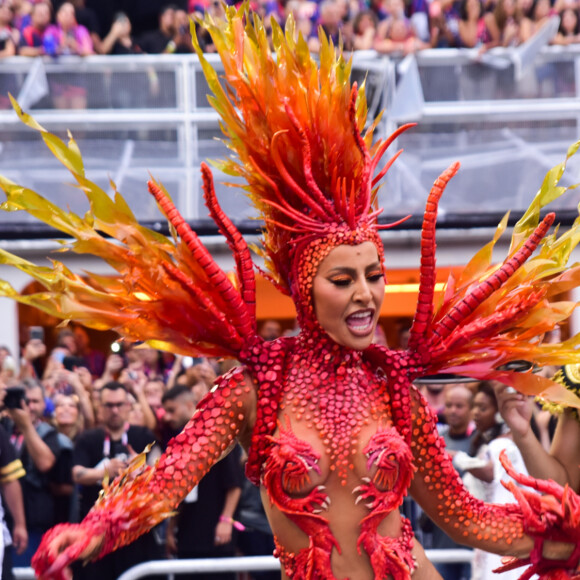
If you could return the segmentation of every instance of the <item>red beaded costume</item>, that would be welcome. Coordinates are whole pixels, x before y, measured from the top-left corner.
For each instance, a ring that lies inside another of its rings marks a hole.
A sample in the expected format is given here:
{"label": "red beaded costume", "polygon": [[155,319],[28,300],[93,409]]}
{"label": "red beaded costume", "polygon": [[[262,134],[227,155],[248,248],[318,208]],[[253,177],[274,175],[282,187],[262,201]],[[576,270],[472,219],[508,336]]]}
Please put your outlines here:
{"label": "red beaded costume", "polygon": [[[440,306],[434,309],[435,223],[438,199],[459,166],[453,165],[436,182],[429,197],[422,236],[419,303],[407,351],[395,351],[374,345],[360,352],[335,343],[318,324],[312,300],[312,280],[322,260],[337,246],[372,242],[383,257],[374,199],[378,184],[398,154],[374,177],[379,160],[404,127],[386,141],[372,144],[373,127],[362,135],[366,114],[365,93],[349,86],[349,66],[323,38],[318,68],[303,41],[294,42],[291,21],[285,34],[274,24],[275,60],[269,53],[267,37],[260,23],[245,24],[243,14],[229,8],[227,23],[206,22],[225,67],[226,89],[198,50],[228,142],[238,159],[222,162],[226,172],[246,178],[248,194],[266,222],[262,251],[274,282],[295,299],[301,330],[299,336],[265,343],[255,334],[254,265],[244,240],[218,206],[209,169],[202,166],[208,210],[233,251],[237,265],[235,284],[218,268],[157,182],[149,186],[175,230],[173,242],[139,225],[119,194],[113,199],[86,178],[75,142],[65,145],[20,111],[22,121],[41,131],[49,147],[69,169],[90,200],[92,213],[82,218],[61,210],[31,191],[3,180],[7,210],[23,209],[74,237],[72,251],[99,255],[120,273],[115,279],[90,275],[81,279],[57,262],[45,269],[3,252],[1,258],[42,282],[47,292],[21,297],[4,284],[2,293],[59,316],[97,328],[113,328],[129,340],[147,340],[152,346],[186,354],[234,356],[245,365],[220,378],[184,430],[171,443],[155,468],[144,466],[143,456],[106,489],[91,512],[79,526],[62,525],[47,533],[33,563],[42,578],[64,578],[64,567],[75,557],[97,558],[127,543],[170,514],[200,478],[239,439],[249,450],[248,477],[264,487],[281,562],[288,577],[334,580],[336,559],[345,553],[369,560],[374,578],[408,579],[414,569],[410,523],[396,515],[408,489],[435,521],[465,543],[502,553],[525,543],[524,536],[580,542],[578,497],[569,490],[548,485],[556,500],[513,490],[520,505],[489,506],[467,495],[438,436],[433,415],[411,381],[425,374],[450,373],[501,380],[525,392],[577,407],[580,401],[560,386],[533,374],[500,370],[508,363],[524,359],[540,364],[563,364],[580,358],[574,351],[578,337],[561,344],[542,345],[540,336],[568,317],[575,305],[556,301],[556,296],[580,284],[580,269],[565,267],[580,234],[577,226],[559,237],[546,234],[555,218],[551,213],[539,223],[540,209],[566,190],[557,185],[566,163],[551,171],[531,207],[515,228],[509,255],[499,268],[490,264],[493,246],[507,225],[504,219],[495,237],[449,285]],[[531,563],[543,578],[572,577],[578,563],[578,550],[565,562],[545,562],[539,540],[529,559],[509,564]],[[345,509],[359,514],[354,545],[340,544],[335,535]],[[296,526],[295,537],[279,537],[277,522],[289,520]],[[73,529],[78,533],[64,550],[59,540]],[[382,528],[388,517],[390,534]]]}

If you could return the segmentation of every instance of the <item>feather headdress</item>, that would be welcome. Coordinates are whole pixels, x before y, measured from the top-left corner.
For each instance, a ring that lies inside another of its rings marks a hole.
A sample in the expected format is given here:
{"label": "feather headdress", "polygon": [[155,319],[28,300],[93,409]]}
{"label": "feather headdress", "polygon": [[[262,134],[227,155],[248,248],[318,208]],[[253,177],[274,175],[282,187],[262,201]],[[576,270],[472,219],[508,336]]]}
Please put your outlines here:
{"label": "feather headdress", "polygon": [[374,124],[363,134],[367,113],[364,85],[360,90],[350,82],[351,65],[325,36],[321,34],[320,64],[314,60],[302,36],[296,38],[293,18],[289,18],[284,32],[276,21],[272,20],[273,55],[263,24],[256,16],[251,23],[243,5],[239,10],[227,7],[227,24],[215,22],[207,15],[203,23],[210,33],[224,65],[225,87],[221,84],[217,74],[205,59],[192,28],[195,47],[214,95],[209,100],[221,116],[227,144],[237,155],[218,164],[225,173],[245,178],[247,194],[265,222],[263,248],[268,268],[281,289],[296,296],[297,271],[293,271],[299,249],[313,240],[323,238],[340,229],[350,232],[378,229],[377,217],[381,210],[374,207],[378,183],[397,156],[393,157],[378,175],[374,176],[378,163],[393,140],[409,126],[403,126],[387,140],[373,143]]}

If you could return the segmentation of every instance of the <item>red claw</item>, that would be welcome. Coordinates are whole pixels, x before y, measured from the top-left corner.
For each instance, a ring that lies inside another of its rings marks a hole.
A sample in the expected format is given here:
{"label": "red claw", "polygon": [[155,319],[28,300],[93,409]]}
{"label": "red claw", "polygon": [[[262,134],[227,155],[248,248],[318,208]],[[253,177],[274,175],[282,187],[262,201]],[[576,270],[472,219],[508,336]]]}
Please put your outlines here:
{"label": "red claw", "polygon": [[100,551],[104,534],[100,534],[95,530],[87,530],[83,524],[59,524],[47,532],[43,537],[39,547],[32,559],[31,564],[39,580],[72,580],[72,574],[69,565],[78,559],[88,560],[94,558]]}
{"label": "red claw", "polygon": [[[500,455],[500,460],[507,473],[519,484],[549,495],[540,495],[527,489],[517,487],[513,482],[504,483],[505,487],[512,492],[522,511],[525,531],[536,540],[534,549],[527,559],[512,559],[504,566],[496,571],[502,571],[531,563],[519,580],[525,580],[537,573],[539,580],[578,580],[580,576],[580,496],[572,491],[568,485],[563,487],[551,480],[545,481],[515,472],[504,451]],[[543,552],[544,539],[571,544],[574,548],[566,560],[555,560],[544,557]]]}

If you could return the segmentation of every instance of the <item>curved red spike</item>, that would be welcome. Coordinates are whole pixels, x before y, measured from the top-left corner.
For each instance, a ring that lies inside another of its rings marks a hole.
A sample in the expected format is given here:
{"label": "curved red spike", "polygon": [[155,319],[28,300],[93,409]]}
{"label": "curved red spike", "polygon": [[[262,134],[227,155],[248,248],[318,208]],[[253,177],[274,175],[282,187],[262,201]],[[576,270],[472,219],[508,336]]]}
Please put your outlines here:
{"label": "curved red spike", "polygon": [[375,168],[385,152],[395,139],[407,130],[415,126],[417,123],[408,123],[403,125],[393,132],[385,141],[381,143],[378,149],[375,154],[372,158],[371,169],[370,168],[371,174],[374,172]]}
{"label": "curved red spike", "polygon": [[319,220],[310,218],[301,213],[288,204],[288,203],[282,195],[275,181],[270,178],[255,161],[250,155],[249,160],[256,171],[268,184],[278,199],[280,203],[273,202],[263,199],[261,202],[274,207],[291,219],[304,225],[308,224],[311,229],[323,228]]}
{"label": "curved red spike", "polygon": [[401,148],[398,152],[393,155],[385,165],[385,166],[377,176],[373,179],[372,184],[373,187],[381,180],[396,160],[402,154],[403,150]]}
{"label": "curved red spike", "polygon": [[163,211],[191,252],[192,256],[205,272],[213,286],[225,302],[230,313],[232,321],[243,337],[252,335],[252,324],[246,308],[241,296],[224,273],[215,262],[196,234],[185,221],[165,192],[152,181],[148,181],[149,192],[154,196]]}
{"label": "curved red spike", "polygon": [[[192,295],[204,309],[208,311],[215,319],[219,321],[225,331],[226,330],[228,337],[227,344],[233,344],[238,343],[238,348],[242,349],[243,343],[235,327],[230,324],[227,316],[218,309],[209,299],[206,294],[202,291],[180,270],[171,264],[164,262],[162,267],[183,286],[182,287]],[[232,354],[236,355],[238,351],[231,349]]]}
{"label": "curved red spike", "polygon": [[412,327],[410,331],[409,346],[414,347],[424,338],[433,314],[433,302],[436,279],[435,262],[436,236],[436,223],[438,203],[449,181],[458,171],[460,164],[455,162],[437,178],[432,187],[427,202],[422,229],[421,244],[420,284],[416,311]]}
{"label": "curved red spike", "polygon": [[313,231],[322,232],[326,231],[325,224],[321,224],[320,221],[315,221],[305,216],[298,211],[294,209],[285,202],[280,204],[271,200],[264,200],[266,199],[260,201],[264,204],[275,208],[287,217],[296,222],[301,227],[296,229],[289,226],[284,226],[290,231],[302,231],[302,227],[306,231]]}
{"label": "curved red spike", "polygon": [[353,127],[353,133],[355,140],[357,146],[364,159],[363,164],[363,173],[361,179],[361,191],[359,195],[362,199],[364,204],[362,207],[361,215],[365,215],[369,210],[371,203],[371,191],[372,187],[370,178],[372,169],[372,160],[367,146],[358,128],[356,117],[356,101],[358,94],[358,87],[356,82],[352,85],[348,114]]}
{"label": "curved red spike", "polygon": [[314,213],[315,213],[325,222],[327,221],[328,217],[323,208],[298,185],[289,173],[284,164],[280,156],[276,145],[276,141],[283,132],[279,131],[272,136],[271,147],[271,155],[281,176],[288,185],[304,204],[311,208]]}
{"label": "curved red spike", "polygon": [[224,213],[220,206],[216,195],[211,171],[206,163],[201,163],[201,169],[205,202],[212,218],[225,238],[234,256],[236,262],[241,289],[242,297],[246,305],[248,314],[252,320],[255,330],[255,293],[256,287],[253,264],[249,249],[243,237],[228,217]]}
{"label": "curved red spike", "polygon": [[532,254],[555,220],[555,213],[549,213],[542,221],[531,235],[517,252],[503,264],[501,268],[496,271],[470,291],[468,295],[450,310],[437,324],[433,329],[433,340],[443,340],[449,336],[454,329],[486,299],[506,282]]}
{"label": "curved red spike", "polygon": [[310,143],[307,129],[303,128],[292,110],[287,104],[285,110],[295,130],[299,133],[302,144],[303,167],[304,177],[310,193],[316,200],[333,219],[338,221],[339,217],[336,213],[335,209],[333,205],[320,189],[312,173],[312,157]]}
{"label": "curved red spike", "polygon": [[[386,224],[377,225],[375,229],[378,230],[383,230],[392,228],[403,223],[412,217],[412,215],[410,214],[406,216],[394,222],[393,222]],[[372,212],[374,213],[369,215],[377,214],[375,215],[377,215],[383,211],[381,210],[377,210],[377,212]]]}

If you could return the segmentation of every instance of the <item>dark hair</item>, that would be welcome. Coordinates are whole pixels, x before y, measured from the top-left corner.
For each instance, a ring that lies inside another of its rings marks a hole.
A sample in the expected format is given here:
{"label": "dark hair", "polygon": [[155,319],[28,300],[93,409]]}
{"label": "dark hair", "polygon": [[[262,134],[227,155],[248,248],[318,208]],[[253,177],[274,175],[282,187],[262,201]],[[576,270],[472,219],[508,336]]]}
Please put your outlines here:
{"label": "dark hair", "polygon": [[564,36],[568,33],[563,27],[563,16],[565,11],[571,11],[575,15],[576,19],[576,23],[572,34],[580,34],[580,15],[578,11],[571,6],[567,6],[559,12],[560,19],[560,23],[558,32]]}
{"label": "dark hair", "polygon": [[185,394],[193,396],[193,394],[189,388],[184,385],[176,385],[170,389],[163,394],[162,399],[162,404],[168,401],[172,401]]}
{"label": "dark hair", "polygon": [[353,23],[353,31],[358,34],[358,29],[363,18],[367,16],[370,17],[376,27],[378,23],[378,18],[376,13],[369,9],[365,9],[367,10],[362,10],[358,12],[354,18]]}
{"label": "dark hair", "polygon": [[[464,21],[468,21],[467,4],[470,0],[461,0],[461,2],[459,6],[459,14],[460,20]],[[480,18],[483,14],[483,5],[481,1],[482,0],[479,0],[480,10]]]}
{"label": "dark hair", "polygon": [[478,385],[476,390],[476,394],[482,393],[486,395],[486,397],[490,398],[497,411],[498,407],[499,409],[496,396],[495,391],[491,382],[489,381],[481,381]]}
{"label": "dark hair", "polygon": [[105,383],[100,390],[101,394],[105,389],[113,391],[121,390],[127,393],[127,390],[123,384],[117,381],[110,381],[106,383]]}
{"label": "dark hair", "polygon": [[[488,443],[499,436],[500,436],[503,430],[503,423],[496,422],[491,429],[485,432],[476,431],[469,450],[469,455],[475,457],[481,446]],[[497,412],[498,408],[497,400],[494,389],[491,382],[487,381],[483,381],[479,383],[476,391],[476,395],[480,393],[484,394],[491,400]]]}
{"label": "dark hair", "polygon": [[175,11],[179,9],[179,7],[175,4],[171,3],[163,6],[162,7],[158,13],[159,17],[163,16],[166,12],[170,10]]}

